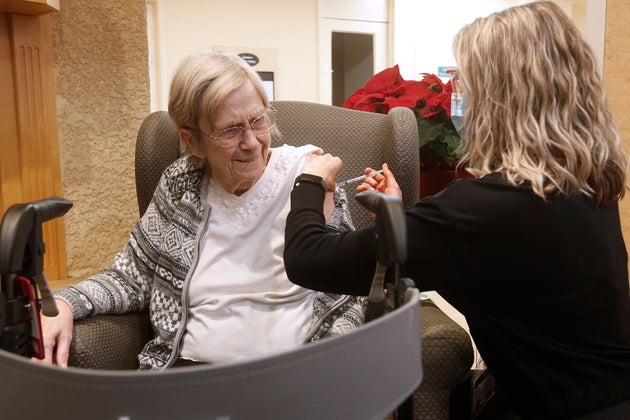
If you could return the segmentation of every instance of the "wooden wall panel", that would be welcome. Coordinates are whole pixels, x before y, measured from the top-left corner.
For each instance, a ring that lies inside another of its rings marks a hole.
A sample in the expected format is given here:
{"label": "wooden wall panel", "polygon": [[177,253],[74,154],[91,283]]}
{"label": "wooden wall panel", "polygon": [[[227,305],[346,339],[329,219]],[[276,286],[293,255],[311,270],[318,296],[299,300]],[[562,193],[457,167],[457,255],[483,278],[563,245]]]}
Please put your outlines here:
{"label": "wooden wall panel", "polygon": [[[604,58],[604,79],[612,110],[613,116],[621,134],[626,152],[630,153],[630,110],[630,74],[628,70],[630,66],[630,26],[628,22],[630,18],[630,3],[626,0],[607,0],[606,13],[606,28]],[[625,197],[620,204],[620,212],[623,231],[627,250],[630,245],[630,192]]]}
{"label": "wooden wall panel", "polygon": [[[55,99],[54,69],[53,65],[51,25],[49,16],[30,16],[18,14],[3,14],[0,20],[5,25],[0,31],[0,42],[5,43],[8,34],[10,49],[11,72],[7,73],[6,56],[6,45],[1,47],[0,62],[3,79],[11,79],[13,86],[6,89],[12,90],[14,107],[9,96],[3,93],[0,104],[7,112],[3,117],[2,157],[0,171],[2,175],[2,207],[3,213],[11,204],[31,201],[61,194],[61,181]],[[44,223],[43,230],[46,251],[44,265],[47,279],[62,279],[67,276],[65,250],[65,236],[62,218]]]}
{"label": "wooden wall panel", "polygon": [[0,188],[0,212],[3,214],[7,207],[12,203],[20,202],[22,198],[21,193],[20,167],[15,163],[19,161],[19,156],[17,140],[17,121],[15,105],[15,95],[13,83],[13,68],[11,50],[11,42],[9,28],[9,19],[7,14],[0,13],[0,177],[1,181]]}

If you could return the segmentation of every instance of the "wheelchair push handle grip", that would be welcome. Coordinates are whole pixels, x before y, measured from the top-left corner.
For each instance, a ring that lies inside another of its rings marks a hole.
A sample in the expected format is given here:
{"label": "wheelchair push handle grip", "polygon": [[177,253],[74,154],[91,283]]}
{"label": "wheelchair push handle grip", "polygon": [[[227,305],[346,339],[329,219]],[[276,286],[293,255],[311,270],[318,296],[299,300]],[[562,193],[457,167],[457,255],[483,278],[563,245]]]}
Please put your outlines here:
{"label": "wheelchair push handle grip", "polygon": [[407,239],[406,222],[403,205],[401,199],[392,195],[388,195],[372,190],[368,190],[357,194],[355,197],[365,208],[375,214],[375,233],[377,236],[377,261],[386,266],[390,266],[394,263],[404,263],[407,258]]}
{"label": "wheelchair push handle grip", "polygon": [[51,197],[35,201],[29,204],[33,207],[35,212],[41,218],[41,222],[45,222],[64,215],[72,206],[72,202],[62,197],[53,196]]}
{"label": "wheelchair push handle grip", "polygon": [[[72,202],[64,198],[55,196],[27,203],[17,204],[10,206],[4,215],[0,227],[0,279],[2,283],[2,290],[8,298],[13,298],[15,293],[11,279],[13,275],[22,275],[36,282],[48,302],[52,299],[43,271],[43,257],[45,250],[42,229],[42,223],[63,215],[73,206]],[[53,310],[50,303],[45,303],[48,313],[56,312],[56,306]]]}

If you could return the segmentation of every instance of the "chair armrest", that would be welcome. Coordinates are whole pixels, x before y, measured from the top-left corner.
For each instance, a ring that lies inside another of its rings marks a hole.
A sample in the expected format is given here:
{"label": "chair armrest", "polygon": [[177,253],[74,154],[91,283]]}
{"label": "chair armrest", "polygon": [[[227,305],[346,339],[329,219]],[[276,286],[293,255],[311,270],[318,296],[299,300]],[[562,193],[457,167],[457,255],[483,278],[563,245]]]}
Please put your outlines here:
{"label": "chair armrest", "polygon": [[418,418],[449,419],[450,392],[468,376],[474,359],[474,352],[471,339],[467,331],[453,320],[431,301],[421,301],[422,333],[422,359],[424,374],[423,381],[414,395],[414,412]]}
{"label": "chair armrest", "polygon": [[75,321],[73,337],[70,349],[69,366],[85,368],[110,370],[137,369],[139,365],[137,357],[146,343],[152,338],[153,334],[149,318],[148,312],[117,315],[98,315],[81,320]]}

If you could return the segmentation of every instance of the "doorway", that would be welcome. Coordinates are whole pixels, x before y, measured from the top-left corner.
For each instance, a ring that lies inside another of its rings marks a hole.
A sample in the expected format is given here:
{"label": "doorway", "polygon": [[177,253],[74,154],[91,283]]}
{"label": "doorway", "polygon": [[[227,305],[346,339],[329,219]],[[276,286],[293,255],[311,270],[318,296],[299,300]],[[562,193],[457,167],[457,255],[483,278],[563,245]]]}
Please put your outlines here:
{"label": "doorway", "polygon": [[374,43],[372,34],[362,34],[339,32],[332,32],[332,67],[334,70],[332,73],[332,105],[341,106],[347,98],[364,85],[369,78],[374,75]]}
{"label": "doorway", "polygon": [[341,105],[347,97],[363,86],[370,77],[387,67],[387,22],[383,22],[330,18],[321,18],[319,34],[319,54],[320,68],[319,103],[331,105]]}

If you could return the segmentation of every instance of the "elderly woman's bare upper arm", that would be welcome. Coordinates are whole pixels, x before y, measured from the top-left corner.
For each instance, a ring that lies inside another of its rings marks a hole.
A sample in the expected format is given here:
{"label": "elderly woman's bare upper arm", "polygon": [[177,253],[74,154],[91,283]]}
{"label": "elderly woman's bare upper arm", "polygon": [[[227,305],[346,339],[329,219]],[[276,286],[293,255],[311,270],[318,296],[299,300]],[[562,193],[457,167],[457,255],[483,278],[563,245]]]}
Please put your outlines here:
{"label": "elderly woman's bare upper arm", "polygon": [[324,203],[324,207],[323,210],[326,222],[330,222],[329,221],[333,213],[335,208],[335,204],[333,196],[333,192],[327,191],[325,195]]}

